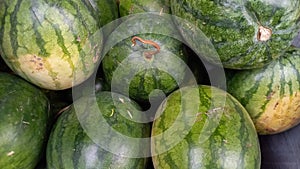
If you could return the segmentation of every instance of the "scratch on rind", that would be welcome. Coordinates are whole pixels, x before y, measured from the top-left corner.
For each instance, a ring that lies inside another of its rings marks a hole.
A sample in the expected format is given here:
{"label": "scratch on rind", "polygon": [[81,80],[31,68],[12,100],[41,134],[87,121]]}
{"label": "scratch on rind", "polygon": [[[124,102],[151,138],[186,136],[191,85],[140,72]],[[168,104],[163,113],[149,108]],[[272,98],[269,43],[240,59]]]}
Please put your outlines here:
{"label": "scratch on rind", "polygon": [[122,102],[120,103],[124,103],[124,99],[120,98],[118,99]]}
{"label": "scratch on rind", "polygon": [[7,156],[11,156],[15,154],[15,152],[13,151],[11,151],[7,153]]}
{"label": "scratch on rind", "polygon": [[111,109],[111,112],[110,117],[112,117],[113,116],[115,111],[113,110],[115,109]]}
{"label": "scratch on rind", "polygon": [[133,118],[133,117],[130,111],[128,109],[127,112],[131,119]]}

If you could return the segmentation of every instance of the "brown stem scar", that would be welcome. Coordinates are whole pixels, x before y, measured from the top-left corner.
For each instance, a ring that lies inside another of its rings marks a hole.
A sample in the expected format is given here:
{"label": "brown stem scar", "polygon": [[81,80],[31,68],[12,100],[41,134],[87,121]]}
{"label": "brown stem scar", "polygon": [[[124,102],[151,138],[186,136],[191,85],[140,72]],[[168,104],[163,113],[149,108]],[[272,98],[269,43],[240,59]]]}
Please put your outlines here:
{"label": "brown stem scar", "polygon": [[263,41],[264,42],[270,39],[272,35],[272,29],[271,29],[267,27],[262,26],[260,25],[258,29],[257,35],[257,39],[260,41]]}
{"label": "brown stem scar", "polygon": [[144,44],[148,44],[151,45],[156,48],[156,51],[149,51],[145,52],[146,59],[147,57],[148,59],[152,57],[152,55],[154,55],[158,53],[159,51],[160,53],[160,46],[156,43],[153,41],[149,40],[145,40],[137,36],[134,36],[131,40],[132,42],[132,46],[135,46],[136,44],[136,40],[138,40]]}

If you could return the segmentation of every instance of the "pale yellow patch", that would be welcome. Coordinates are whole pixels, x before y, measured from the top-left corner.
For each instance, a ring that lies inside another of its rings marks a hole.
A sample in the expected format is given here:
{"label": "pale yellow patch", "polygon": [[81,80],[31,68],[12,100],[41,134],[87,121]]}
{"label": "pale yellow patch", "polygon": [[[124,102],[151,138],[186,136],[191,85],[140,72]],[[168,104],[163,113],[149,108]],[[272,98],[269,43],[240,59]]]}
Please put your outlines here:
{"label": "pale yellow patch", "polygon": [[55,90],[60,89],[64,89],[72,87],[73,76],[73,71],[71,67],[69,65],[68,61],[63,59],[59,57],[52,56],[45,58],[40,57],[36,55],[31,55],[27,55],[19,56],[18,61],[20,63],[20,67],[18,71],[20,75],[24,77],[28,80],[37,85],[43,88]]}
{"label": "pale yellow patch", "polygon": [[296,92],[291,96],[287,96],[280,98],[272,98],[268,104],[267,103],[265,111],[259,118],[254,121],[256,127],[259,134],[273,134],[285,131],[296,125],[300,122],[300,92]]}

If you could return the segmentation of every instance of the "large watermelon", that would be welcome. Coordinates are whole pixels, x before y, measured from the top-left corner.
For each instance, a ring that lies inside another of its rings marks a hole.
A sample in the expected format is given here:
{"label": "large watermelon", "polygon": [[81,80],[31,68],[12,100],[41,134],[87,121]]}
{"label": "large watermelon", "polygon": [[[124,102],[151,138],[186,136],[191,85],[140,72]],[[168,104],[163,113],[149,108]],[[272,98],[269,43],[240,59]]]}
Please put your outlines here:
{"label": "large watermelon", "polygon": [[178,21],[177,24],[183,36],[186,40],[199,54],[203,54],[203,39],[194,38],[195,34],[199,34],[204,33],[212,43],[219,55],[206,55],[207,52],[202,56],[213,63],[219,63],[219,58],[225,68],[242,69],[258,68],[263,66],[279,56],[290,46],[293,39],[297,33],[300,27],[300,0],[286,0],[282,1],[270,0],[225,0],[221,1],[205,0],[171,0],[171,10],[173,14],[187,21],[187,22]]}
{"label": "large watermelon", "polygon": [[251,70],[240,71],[228,78],[228,87],[227,85],[228,92],[238,99],[241,103],[248,111],[253,120],[259,134],[275,134],[286,130],[294,126],[300,122],[300,94],[299,96],[300,88],[300,52],[296,50],[295,51],[287,52],[279,58],[263,68]]}
{"label": "large watermelon", "polygon": [[[69,169],[73,168],[98,169],[144,169],[147,163],[146,156],[149,152],[150,148],[150,144],[146,145],[141,142],[135,142],[132,144],[122,141],[122,138],[136,139],[145,138],[150,136],[150,126],[146,123],[138,123],[141,119],[142,115],[140,111],[140,107],[134,102],[120,94],[108,92],[97,92],[95,100],[91,97],[83,97],[75,102],[59,116],[50,136],[47,148],[47,165],[49,169]],[[141,153],[145,155],[138,158]]]}
{"label": "large watermelon", "polygon": [[242,105],[234,98],[226,92],[220,89],[214,87],[202,85],[198,87],[191,87],[182,88],[172,93],[162,104],[156,115],[156,119],[153,123],[152,130],[151,150],[153,157],[154,168],[159,169],[192,169],[196,168],[207,169],[260,169],[261,158],[258,137],[254,126],[249,115]]}
{"label": "large watermelon", "polygon": [[42,156],[43,151],[46,145],[50,119],[49,103],[47,98],[42,91],[26,81],[15,75],[4,73],[0,73],[0,117],[1,121],[0,126],[0,169],[34,169]]}
{"label": "large watermelon", "polygon": [[48,89],[59,90],[69,88],[82,82],[94,72],[94,68],[97,63],[102,47],[102,34],[100,30],[100,16],[97,6],[87,1],[76,0],[64,1],[53,0],[49,1],[41,0],[32,1],[24,0],[2,0],[0,3],[0,51],[1,55],[10,68],[19,75],[38,86]]}

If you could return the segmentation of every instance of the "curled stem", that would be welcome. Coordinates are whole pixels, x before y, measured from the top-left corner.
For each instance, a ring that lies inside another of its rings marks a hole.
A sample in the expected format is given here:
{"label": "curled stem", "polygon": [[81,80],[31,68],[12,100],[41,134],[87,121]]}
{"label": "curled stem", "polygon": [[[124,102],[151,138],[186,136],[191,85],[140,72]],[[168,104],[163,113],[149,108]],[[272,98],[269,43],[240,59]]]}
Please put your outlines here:
{"label": "curled stem", "polygon": [[153,41],[149,40],[145,40],[137,36],[134,36],[131,40],[132,42],[132,46],[135,46],[136,44],[136,40],[137,40],[143,43],[143,44],[147,44],[151,45],[157,49],[154,51],[149,51],[145,52],[146,59],[147,58],[151,58],[153,54],[154,55],[157,54],[160,50],[160,46],[156,43]]}

